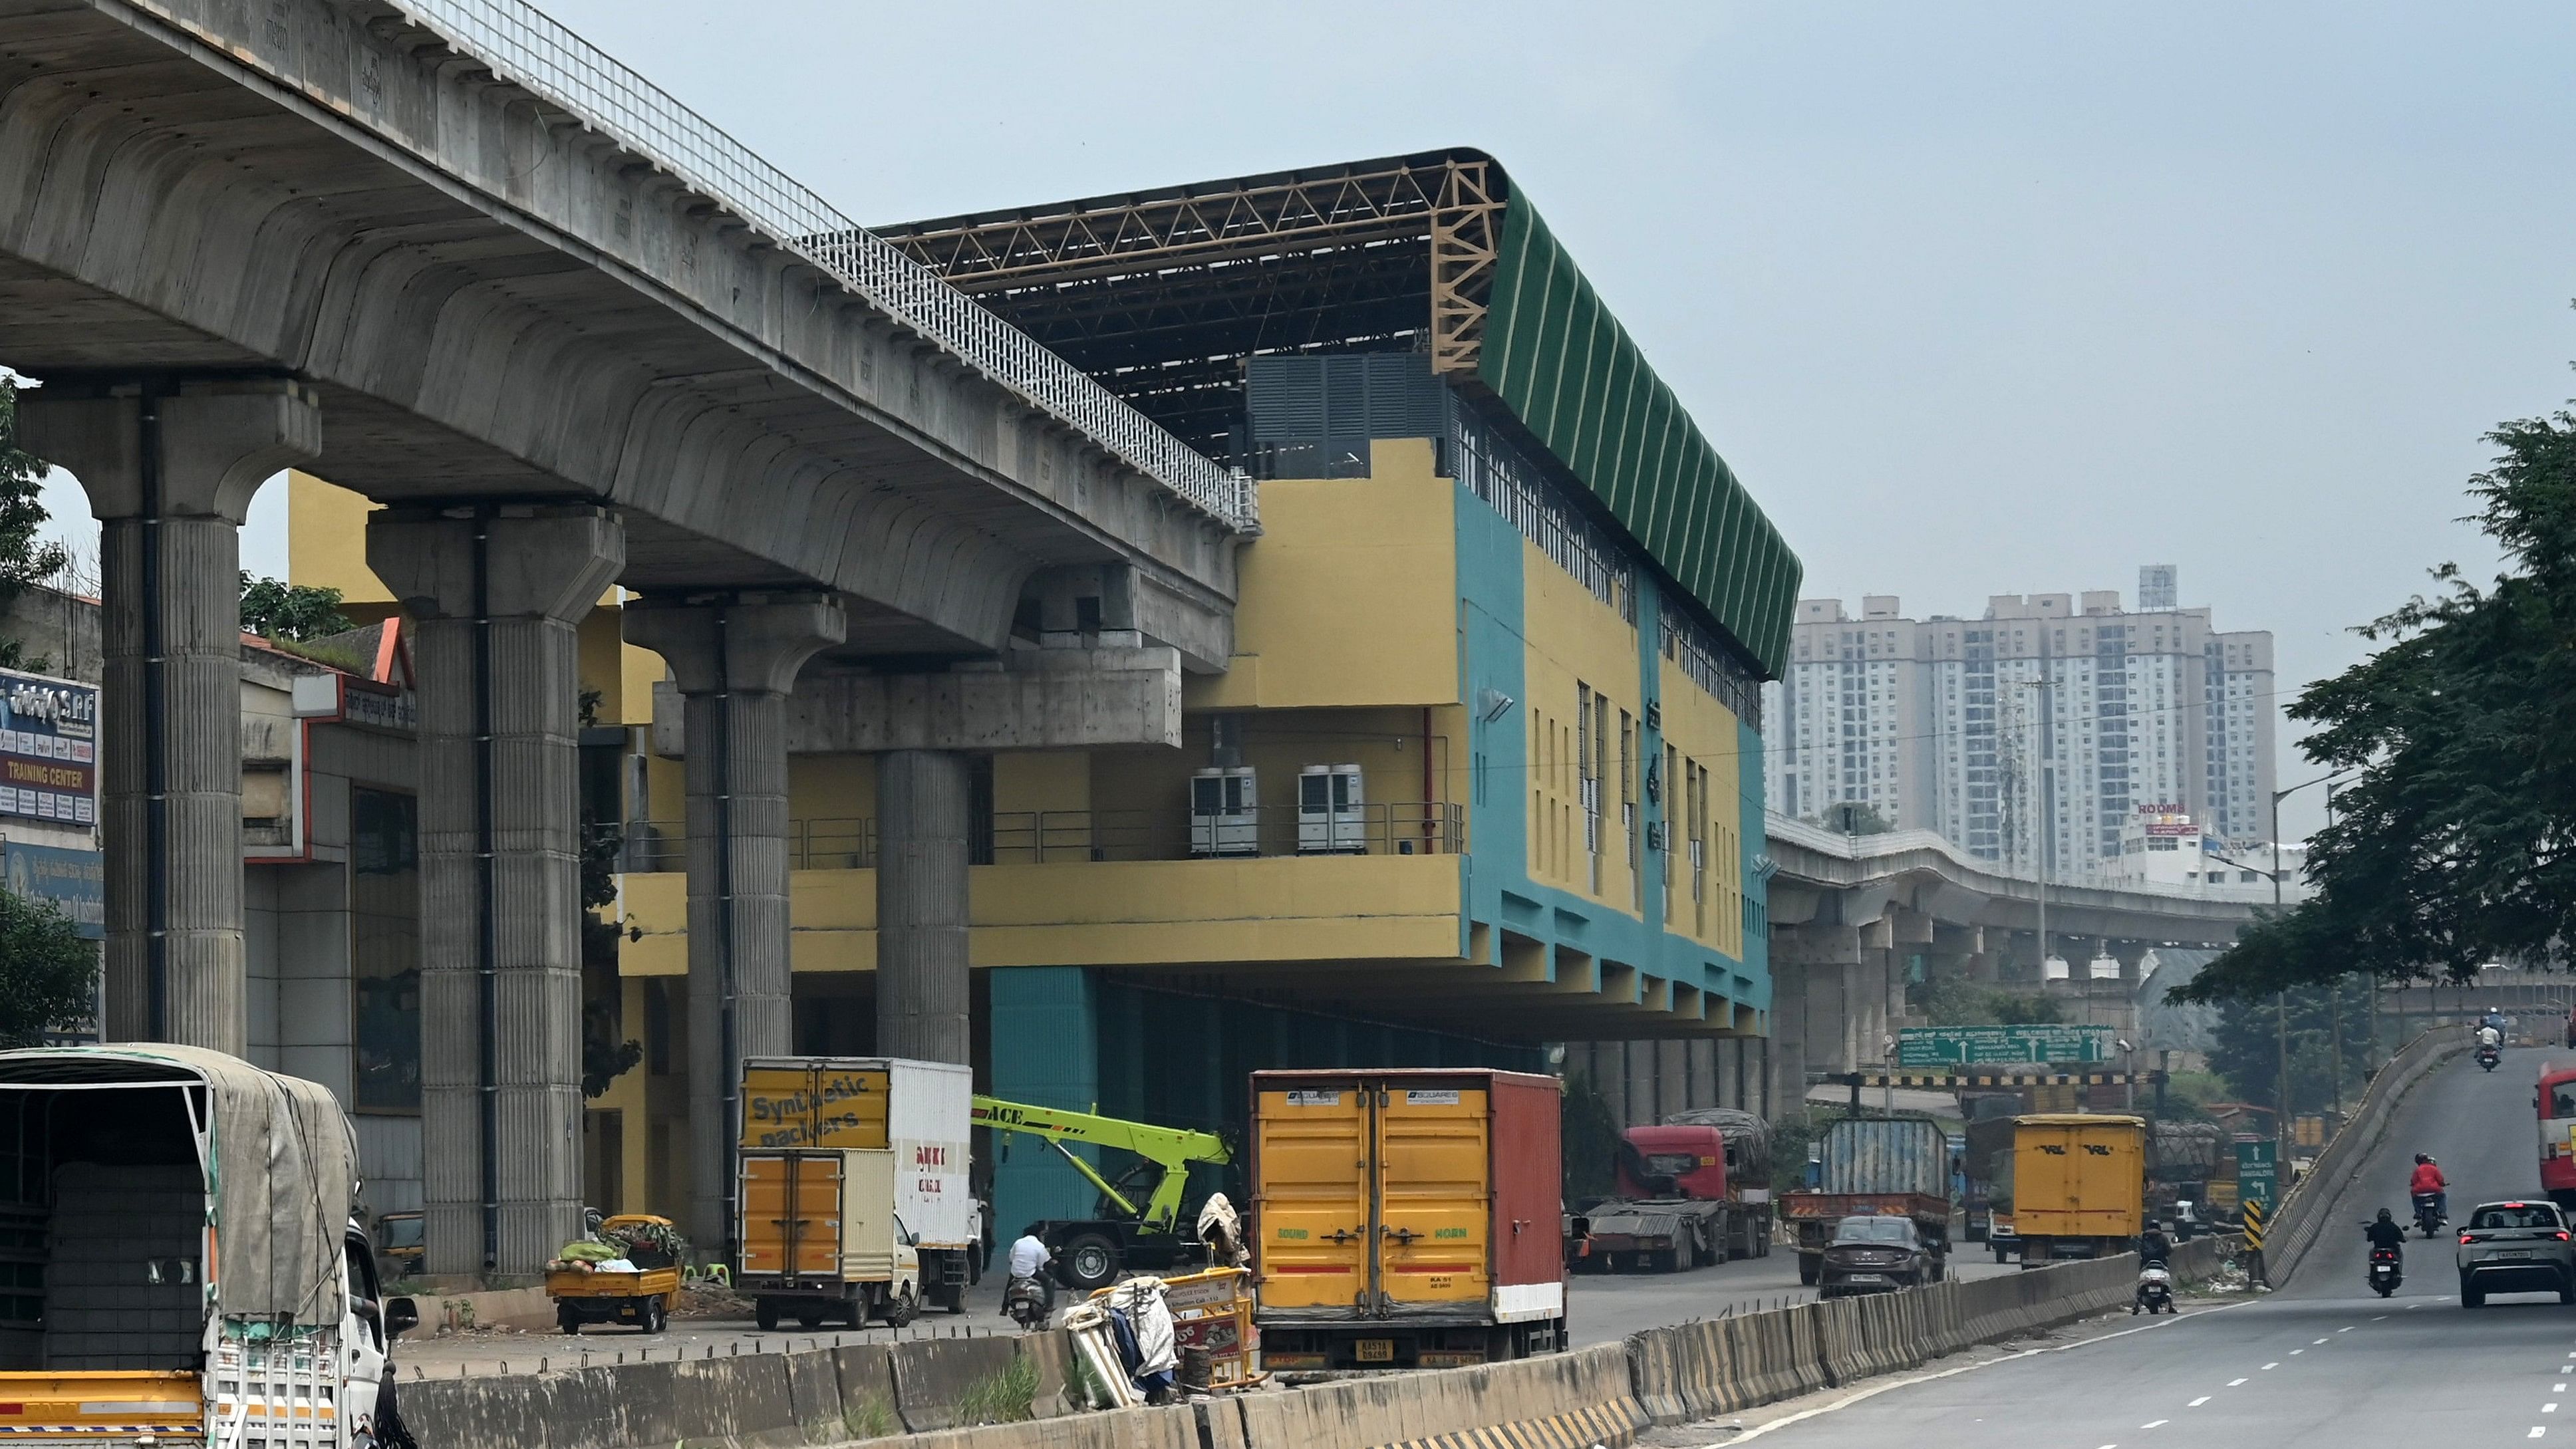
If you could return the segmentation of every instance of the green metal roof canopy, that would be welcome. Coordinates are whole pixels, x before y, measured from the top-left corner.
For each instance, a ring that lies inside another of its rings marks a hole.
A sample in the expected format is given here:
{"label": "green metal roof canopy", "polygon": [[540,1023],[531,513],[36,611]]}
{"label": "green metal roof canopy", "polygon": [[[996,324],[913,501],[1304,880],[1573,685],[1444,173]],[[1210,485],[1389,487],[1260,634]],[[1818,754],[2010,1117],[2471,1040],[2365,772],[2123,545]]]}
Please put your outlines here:
{"label": "green metal roof canopy", "polygon": [[1219,457],[1241,412],[1242,360],[1262,355],[1427,351],[1432,372],[1477,398],[1480,413],[1507,415],[1594,504],[1769,677],[1782,672],[1801,564],[1497,162],[1472,148],[1451,149],[882,227],[877,233],[1089,374],[1193,446]]}
{"label": "green metal roof canopy", "polygon": [[1700,601],[1726,630],[1776,678],[1785,665],[1794,603],[1803,574],[1801,563],[1525,198],[1515,195],[1507,202],[1476,377],[1544,444],[1679,585]]}

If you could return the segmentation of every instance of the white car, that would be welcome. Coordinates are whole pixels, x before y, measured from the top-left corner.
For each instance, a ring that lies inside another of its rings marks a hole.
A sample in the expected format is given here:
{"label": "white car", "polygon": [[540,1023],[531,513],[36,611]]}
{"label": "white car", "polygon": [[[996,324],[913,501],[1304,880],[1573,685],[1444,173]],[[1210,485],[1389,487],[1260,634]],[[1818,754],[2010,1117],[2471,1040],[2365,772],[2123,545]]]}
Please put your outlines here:
{"label": "white car", "polygon": [[2460,1229],[2456,1254],[2462,1306],[2480,1308],[2492,1292],[2552,1292],[2564,1303],[2576,1303],[2576,1248],[2568,1223],[2558,1208],[2545,1200],[2515,1200],[2482,1204],[2473,1209]]}

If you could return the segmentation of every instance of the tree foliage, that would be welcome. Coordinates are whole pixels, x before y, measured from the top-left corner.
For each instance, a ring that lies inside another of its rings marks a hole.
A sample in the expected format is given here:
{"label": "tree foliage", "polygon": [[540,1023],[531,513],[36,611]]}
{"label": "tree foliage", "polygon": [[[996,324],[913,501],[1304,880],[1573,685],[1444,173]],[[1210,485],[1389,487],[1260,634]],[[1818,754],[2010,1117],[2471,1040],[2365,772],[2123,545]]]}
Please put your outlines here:
{"label": "tree foliage", "polygon": [[[41,484],[48,465],[18,447],[16,437],[16,384],[0,381],[0,611],[34,585],[62,570],[69,556],[60,541],[40,541],[37,535],[50,518],[41,501]],[[43,669],[49,661],[27,653],[21,640],[0,637],[0,667]]]}
{"label": "tree foliage", "polygon": [[47,1031],[89,1019],[94,1007],[99,953],[95,944],[80,937],[74,924],[51,902],[27,898],[0,887],[0,1049],[40,1045]]}
{"label": "tree foliage", "polygon": [[2055,997],[1952,979],[1935,982],[1918,992],[1918,1004],[1930,1026],[1944,1026],[2056,1024],[2068,1020],[2064,1002]]}
{"label": "tree foliage", "polygon": [[[2348,1105],[2359,1099],[2372,1028],[2367,982],[2346,977],[2325,985],[2308,984],[2285,992],[2290,1106],[2292,1114],[2320,1113],[2336,1100],[2337,1030],[2340,1026],[2341,1101]],[[2229,1000],[2220,1013],[2208,1062],[2237,1100],[2271,1107],[2279,1102],[2284,996],[2277,995]]]}
{"label": "tree foliage", "polygon": [[2352,972],[2399,980],[2431,976],[2465,981],[2490,960],[2563,966],[2576,935],[2576,733],[2565,726],[2576,703],[2576,412],[2506,423],[2487,436],[2501,450],[2492,468],[2470,480],[2475,522],[2506,554],[2506,570],[2483,590],[2448,563],[2433,572],[2434,589],[2357,631],[2382,647],[2367,661],[2308,687],[2287,713],[2316,727],[2299,746],[2313,763],[2354,776],[2336,795],[2336,818],[2309,841],[2310,900],[2258,924],[2178,995],[2204,1001],[2259,995]]}
{"label": "tree foliage", "polygon": [[342,594],[337,588],[291,584],[274,578],[256,577],[244,570],[240,576],[240,612],[242,629],[270,639],[302,642],[347,632],[356,626],[339,610]]}

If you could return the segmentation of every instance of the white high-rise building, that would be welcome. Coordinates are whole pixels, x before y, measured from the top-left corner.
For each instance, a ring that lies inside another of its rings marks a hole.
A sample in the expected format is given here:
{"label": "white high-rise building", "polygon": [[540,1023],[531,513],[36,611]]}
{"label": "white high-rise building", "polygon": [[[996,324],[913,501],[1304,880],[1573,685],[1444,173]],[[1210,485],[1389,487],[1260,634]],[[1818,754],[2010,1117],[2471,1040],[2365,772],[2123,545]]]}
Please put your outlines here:
{"label": "white high-rise building", "polygon": [[[1896,597],[1865,595],[1858,619],[1838,600],[1800,601],[1787,674],[1768,688],[1765,723],[1769,800],[1784,813],[1819,820],[1842,804],[1865,805],[1895,828],[1934,828],[1976,855],[2028,873],[2044,848],[2053,875],[2107,873],[2118,859],[2122,832],[2140,812],[2188,814],[2215,841],[2267,840],[2269,795],[2274,787],[2272,638],[2267,631],[2217,632],[2206,608],[2124,611],[2117,591],[1992,596],[1981,619],[1903,617]],[[2175,598],[2171,565],[2141,569],[2141,595],[2164,603]]]}

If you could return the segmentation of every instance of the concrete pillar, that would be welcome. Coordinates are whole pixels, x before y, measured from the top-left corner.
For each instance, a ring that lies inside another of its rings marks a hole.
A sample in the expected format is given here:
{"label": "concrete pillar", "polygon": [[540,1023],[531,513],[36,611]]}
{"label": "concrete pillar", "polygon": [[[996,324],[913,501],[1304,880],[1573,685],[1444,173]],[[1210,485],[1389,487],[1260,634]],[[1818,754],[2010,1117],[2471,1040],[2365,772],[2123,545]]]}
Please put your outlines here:
{"label": "concrete pillar", "polygon": [[106,1037],[184,1043],[241,1055],[247,1048],[240,797],[239,529],[256,490],[272,473],[318,455],[322,444],[319,410],[298,384],[284,380],[233,380],[83,392],[70,385],[23,392],[18,399],[18,443],[78,476],[102,525],[104,715],[99,729],[107,892]]}
{"label": "concrete pillar", "polygon": [[733,1244],[733,1155],[740,1060],[792,1052],[787,704],[799,670],[815,653],[847,637],[843,607],[829,595],[740,593],[708,598],[636,600],[622,610],[623,637],[660,655],[672,672],[684,710],[690,1016],[708,1029],[691,1033],[688,1069],[690,1162],[687,1231],[695,1243],[712,1250]]}
{"label": "concrete pillar", "polygon": [[952,751],[906,749],[880,754],[877,765],[878,1050],[892,1056],[956,1063],[970,1061],[968,959],[969,755]]}
{"label": "concrete pillar", "polygon": [[430,1273],[532,1273],[580,1229],[581,1091],[577,740],[578,649],[575,626],[624,567],[623,526],[604,509],[577,505],[485,505],[444,510],[386,510],[368,519],[368,564],[418,623],[413,649],[419,711],[424,1207]]}

